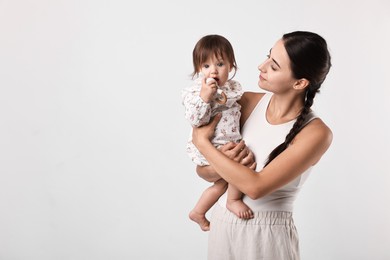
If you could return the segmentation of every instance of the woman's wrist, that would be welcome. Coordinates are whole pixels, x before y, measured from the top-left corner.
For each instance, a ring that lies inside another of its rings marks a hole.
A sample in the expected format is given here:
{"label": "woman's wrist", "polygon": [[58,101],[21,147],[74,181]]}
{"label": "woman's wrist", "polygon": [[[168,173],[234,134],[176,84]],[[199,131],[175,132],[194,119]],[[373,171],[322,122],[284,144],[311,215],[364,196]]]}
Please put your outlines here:
{"label": "woman's wrist", "polygon": [[195,142],[193,139],[194,144],[201,153],[203,153],[204,149],[206,149],[208,145],[212,144],[211,143],[209,139],[204,137],[200,137],[195,140]]}

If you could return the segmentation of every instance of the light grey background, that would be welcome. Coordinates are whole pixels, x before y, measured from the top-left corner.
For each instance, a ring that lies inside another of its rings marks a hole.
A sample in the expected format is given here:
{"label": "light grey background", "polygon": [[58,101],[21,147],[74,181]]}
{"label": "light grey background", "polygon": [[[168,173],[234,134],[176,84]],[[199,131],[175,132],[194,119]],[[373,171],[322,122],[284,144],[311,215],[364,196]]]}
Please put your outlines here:
{"label": "light grey background", "polygon": [[390,4],[387,0],[355,1],[230,1],[144,1],[62,0],[12,1],[0,0],[0,259],[40,260],[63,259],[144,259],[197,260],[206,258],[207,235],[187,218],[187,214],[208,184],[197,176],[184,148],[190,128],[184,119],[180,96],[181,89],[190,84],[189,75],[192,71],[191,52],[196,41],[205,34],[216,33],[228,37],[234,47],[239,68],[235,79],[240,81],[246,90],[257,91],[258,67],[274,43],[283,33],[298,30],[316,31],[327,39],[333,59],[333,67],[313,108],[334,131],[334,144],[313,171],[296,202],[295,219],[300,234],[302,259],[330,260],[390,259],[390,218],[389,135],[390,93],[389,88]]}

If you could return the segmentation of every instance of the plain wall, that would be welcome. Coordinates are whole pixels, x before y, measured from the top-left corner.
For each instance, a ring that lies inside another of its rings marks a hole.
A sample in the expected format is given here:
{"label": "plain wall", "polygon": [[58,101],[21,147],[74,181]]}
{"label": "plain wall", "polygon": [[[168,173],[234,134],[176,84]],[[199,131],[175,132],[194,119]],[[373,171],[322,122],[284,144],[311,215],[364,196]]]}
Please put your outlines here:
{"label": "plain wall", "polygon": [[263,61],[276,40],[284,33],[296,30],[309,30],[319,33],[327,40],[332,56],[333,66],[320,94],[316,97],[314,109],[334,132],[334,143],[317,166],[303,188],[295,205],[295,221],[299,231],[302,259],[330,260],[390,259],[390,208],[389,125],[390,103],[389,77],[390,43],[390,2],[384,0],[360,1],[231,1],[179,1],[61,0],[13,1],[1,0],[0,5],[0,260],[159,259],[197,260],[206,258],[207,234],[187,218],[188,213],[208,184],[196,175],[194,166],[185,152],[185,145],[190,131],[181,102],[181,90],[190,84],[193,46],[200,37],[212,33],[222,34],[229,39],[234,47],[239,68],[236,77],[247,91],[258,91],[258,65]]}

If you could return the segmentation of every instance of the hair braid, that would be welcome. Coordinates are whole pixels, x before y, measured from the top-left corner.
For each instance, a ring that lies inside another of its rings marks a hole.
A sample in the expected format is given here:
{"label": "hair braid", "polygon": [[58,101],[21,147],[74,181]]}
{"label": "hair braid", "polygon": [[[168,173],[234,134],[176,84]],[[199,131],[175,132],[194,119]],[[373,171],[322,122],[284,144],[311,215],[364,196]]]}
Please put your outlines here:
{"label": "hair braid", "polygon": [[314,98],[319,88],[315,87],[308,87],[307,91],[306,92],[306,99],[303,107],[300,114],[297,118],[296,121],[290,131],[287,135],[284,142],[275,148],[270,154],[264,166],[265,167],[266,166],[275,158],[286,149],[295,137],[301,130],[305,124],[306,123],[308,114],[310,113],[312,104],[313,104]]}
{"label": "hair braid", "polygon": [[319,35],[311,32],[301,31],[297,31],[285,34],[284,34],[282,38],[284,45],[291,63],[291,68],[294,78],[297,79],[305,78],[309,81],[309,85],[307,86],[304,98],[304,105],[292,128],[285,138],[285,141],[273,150],[266,161],[265,166],[267,165],[290,145],[295,137],[307,123],[309,119],[308,116],[310,114],[314,99],[327,75],[331,66],[331,57],[327,47],[326,41]]}

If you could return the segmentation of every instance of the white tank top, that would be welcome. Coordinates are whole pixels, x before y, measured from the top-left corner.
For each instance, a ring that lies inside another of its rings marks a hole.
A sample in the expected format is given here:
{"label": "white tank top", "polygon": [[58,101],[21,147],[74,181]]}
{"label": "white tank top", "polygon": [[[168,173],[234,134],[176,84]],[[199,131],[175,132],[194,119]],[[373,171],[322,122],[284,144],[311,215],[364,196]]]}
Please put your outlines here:
{"label": "white tank top", "polygon": [[[267,92],[261,99],[256,106],[242,128],[242,136],[246,144],[253,152],[255,156],[257,164],[257,171],[260,171],[264,166],[265,162],[272,150],[284,141],[286,136],[292,127],[296,120],[293,120],[286,123],[275,125],[270,124],[266,118],[266,113],[272,94]],[[243,200],[254,212],[265,211],[284,211],[293,212],[293,203],[300,189],[307,178],[312,167],[286,185],[275,191],[263,197],[256,200],[253,200],[246,196],[244,196]],[[226,207],[226,192],[219,200],[219,204],[223,207]],[[310,113],[306,124],[316,117],[314,114]]]}

